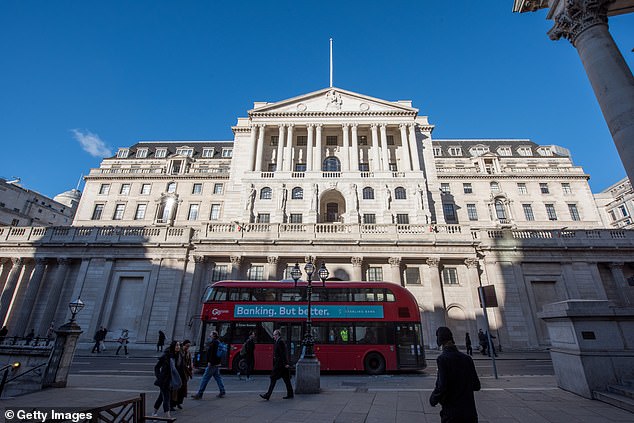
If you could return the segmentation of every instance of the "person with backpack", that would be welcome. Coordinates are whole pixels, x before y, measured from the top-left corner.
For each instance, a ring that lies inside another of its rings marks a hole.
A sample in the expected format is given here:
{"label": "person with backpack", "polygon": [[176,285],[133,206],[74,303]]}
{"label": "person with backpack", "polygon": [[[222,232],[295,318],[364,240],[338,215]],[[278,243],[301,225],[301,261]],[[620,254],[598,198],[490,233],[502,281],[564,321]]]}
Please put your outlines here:
{"label": "person with backpack", "polygon": [[196,401],[201,399],[209,381],[213,377],[218,385],[219,391],[218,398],[224,397],[226,393],[222,377],[220,374],[220,367],[222,358],[227,352],[227,345],[221,342],[217,331],[211,331],[211,341],[208,346],[207,351],[207,366],[204,373],[197,393],[191,397]]}
{"label": "person with backpack", "polygon": [[[255,355],[254,357],[255,345],[255,331],[250,331],[249,335],[247,339],[244,343],[240,353],[241,360],[244,360],[245,364],[245,369],[246,381],[250,381],[254,379],[251,378],[251,373],[254,367]],[[242,379],[240,371],[238,371],[238,376],[240,380]]]}

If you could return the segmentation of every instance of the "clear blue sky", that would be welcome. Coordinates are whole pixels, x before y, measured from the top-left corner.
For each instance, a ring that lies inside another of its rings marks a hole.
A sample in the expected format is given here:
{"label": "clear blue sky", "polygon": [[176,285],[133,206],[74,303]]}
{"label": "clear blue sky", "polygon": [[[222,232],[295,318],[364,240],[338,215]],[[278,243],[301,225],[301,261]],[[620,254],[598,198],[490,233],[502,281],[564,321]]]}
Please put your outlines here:
{"label": "clear blue sky", "polygon": [[[232,140],[231,126],[257,101],[277,101],[328,86],[328,38],[334,37],[334,86],[389,100],[409,99],[435,125],[434,138],[529,138],[539,144],[556,144],[571,149],[574,162],[591,175],[590,185],[595,193],[626,176],[577,53],[567,41],[551,42],[545,33],[553,24],[545,19],[545,12],[512,14],[512,0],[490,2],[406,1],[217,1],[48,1],[6,0],[0,1],[0,134],[4,153],[0,157],[0,177],[21,177],[24,186],[50,196],[74,187],[82,174],[99,165],[103,153],[144,140]],[[610,19],[611,32],[629,64],[634,63],[634,13]]]}

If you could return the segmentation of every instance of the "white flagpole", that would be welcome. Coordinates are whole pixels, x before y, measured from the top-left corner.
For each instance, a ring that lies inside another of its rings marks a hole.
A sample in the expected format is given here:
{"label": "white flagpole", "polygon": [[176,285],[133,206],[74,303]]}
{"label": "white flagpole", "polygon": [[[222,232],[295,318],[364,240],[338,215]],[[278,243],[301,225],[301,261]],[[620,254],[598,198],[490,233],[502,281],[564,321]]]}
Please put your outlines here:
{"label": "white flagpole", "polygon": [[334,39],[330,38],[330,86],[332,89],[333,85],[333,40]]}

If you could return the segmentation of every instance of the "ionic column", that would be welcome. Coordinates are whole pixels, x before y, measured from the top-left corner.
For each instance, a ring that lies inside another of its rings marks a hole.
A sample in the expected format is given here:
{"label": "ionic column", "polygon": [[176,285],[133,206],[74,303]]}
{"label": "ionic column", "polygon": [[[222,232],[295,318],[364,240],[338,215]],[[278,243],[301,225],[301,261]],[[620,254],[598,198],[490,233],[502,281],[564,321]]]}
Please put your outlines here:
{"label": "ionic column", "polygon": [[432,294],[433,309],[432,316],[432,328],[436,328],[440,326],[446,326],[446,314],[442,283],[440,276],[439,264],[440,260],[437,258],[429,258],[425,261],[429,268],[429,275]]}
{"label": "ionic column", "polygon": [[381,146],[382,159],[383,163],[382,168],[384,170],[389,170],[389,161],[388,152],[387,137],[386,124],[381,124],[380,126],[381,142],[380,140]]}
{"label": "ionic column", "polygon": [[306,162],[306,171],[309,172],[313,170],[313,150],[314,134],[314,130],[315,124],[307,124],[307,139]]}
{"label": "ionic column", "polygon": [[262,171],[262,159],[263,155],[264,141],[265,125],[257,125],[258,131],[257,146],[257,150],[255,167],[254,171]]}
{"label": "ionic column", "polygon": [[316,167],[314,167],[320,171],[321,171],[322,167],[322,124],[316,124],[316,147],[315,155]]}
{"label": "ionic column", "polygon": [[280,123],[279,128],[278,139],[278,143],[276,159],[276,171],[283,171],[283,158],[285,138],[285,125]]}
{"label": "ionic column", "polygon": [[277,280],[279,279],[277,275],[278,273],[278,261],[279,261],[277,256],[268,256],[267,259],[268,266],[267,273],[267,279],[272,281]]}
{"label": "ionic column", "polygon": [[397,283],[402,286],[404,286],[404,282],[401,276],[401,257],[391,257],[387,259],[391,269],[391,276],[392,282]]}
{"label": "ionic column", "polygon": [[362,271],[363,257],[351,257],[352,269],[352,281],[362,281]]}
{"label": "ionic column", "polygon": [[45,272],[48,260],[44,258],[35,258],[35,267],[27,284],[27,288],[20,308],[16,316],[14,327],[11,331],[15,336],[24,336],[27,331],[27,326],[34,308],[38,291]]}
{"label": "ionic column", "polygon": [[[200,312],[200,303],[205,287],[205,282],[207,278],[205,276],[208,260],[207,256],[193,255],[194,266],[191,289],[189,293],[188,309],[187,316],[197,316]],[[196,336],[196,335],[200,326],[200,319],[193,319],[188,323],[189,328],[187,329],[189,340]]]}
{"label": "ionic column", "polygon": [[616,286],[619,294],[619,298],[624,306],[631,306],[632,302],[628,294],[628,291],[631,290],[626,279],[625,278],[623,273],[623,269],[624,263],[608,263]]}
{"label": "ionic column", "polygon": [[411,154],[412,162],[412,166],[414,171],[420,171],[421,169],[418,152],[416,137],[416,124],[409,124],[409,145]]}
{"label": "ionic column", "polygon": [[379,144],[378,135],[377,124],[371,124],[371,129],[372,145],[371,150],[372,148],[373,160],[372,171],[381,171],[380,160]]}
{"label": "ionic column", "polygon": [[51,285],[47,291],[46,306],[39,323],[39,334],[44,334],[50,324],[54,319],[60,297],[63,289],[69,266],[71,260],[67,258],[57,258],[58,267]]}
{"label": "ionic column", "polygon": [[349,124],[343,122],[342,126],[343,134],[343,149],[342,162],[343,164],[342,171],[350,171],[349,154]]}
{"label": "ionic column", "polygon": [[240,270],[241,264],[243,259],[242,256],[232,256],[230,257],[231,267],[230,273],[232,281],[233,280],[238,280],[240,276]]}
{"label": "ionic column", "polygon": [[287,134],[286,147],[285,155],[284,160],[284,170],[288,171],[292,171],[292,157],[293,135],[293,124],[288,124]]}
{"label": "ionic column", "polygon": [[350,159],[350,169],[354,171],[359,171],[359,159],[358,136],[358,124],[354,123],[351,124],[352,130],[352,143]]}
{"label": "ionic column", "polygon": [[21,258],[11,258],[12,266],[0,297],[0,326],[5,324],[5,320],[21,273],[22,273],[23,259]]}
{"label": "ionic column", "polygon": [[412,169],[410,155],[410,145],[409,140],[407,136],[407,125],[403,123],[399,125],[401,140],[403,155],[403,159],[404,163],[401,170],[406,171],[411,171]]}
{"label": "ionic column", "polygon": [[255,155],[257,150],[257,125],[251,125],[250,141],[250,145],[249,156],[247,166],[247,170],[250,171],[254,170],[255,159]]}

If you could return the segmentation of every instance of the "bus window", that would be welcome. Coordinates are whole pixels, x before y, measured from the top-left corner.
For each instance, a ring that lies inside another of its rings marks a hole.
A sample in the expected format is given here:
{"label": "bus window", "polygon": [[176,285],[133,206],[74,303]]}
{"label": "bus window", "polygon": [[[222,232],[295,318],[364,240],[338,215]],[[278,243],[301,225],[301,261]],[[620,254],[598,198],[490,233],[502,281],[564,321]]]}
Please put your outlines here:
{"label": "bus window", "polygon": [[367,322],[363,323],[355,323],[355,339],[358,344],[385,344],[389,343],[385,324],[380,322]]}
{"label": "bus window", "polygon": [[[314,323],[312,325],[313,338],[315,343],[323,344],[328,343],[329,335],[328,324],[324,322]],[[333,340],[334,343],[334,337]]]}
{"label": "bus window", "polygon": [[202,301],[205,302],[209,301],[212,298],[213,290],[210,284],[206,288],[202,298]]}
{"label": "bus window", "polygon": [[255,296],[255,300],[258,301],[262,301],[269,302],[276,301],[276,294],[277,290],[273,288],[257,288],[253,290],[253,295]]}
{"label": "bus window", "polygon": [[388,290],[386,290],[386,299],[388,302],[392,302],[395,301],[395,297],[392,291]]}
{"label": "bus window", "polygon": [[376,300],[382,302],[386,301],[385,293],[383,289],[374,289],[376,296]]}
{"label": "bus window", "polygon": [[273,343],[273,332],[275,328],[273,322],[269,321],[260,322],[260,330],[257,334],[258,343]]}
{"label": "bus window", "polygon": [[292,288],[290,289],[281,291],[280,294],[280,301],[291,301],[293,302],[302,301],[302,295],[300,291],[300,288]]}
{"label": "bus window", "polygon": [[374,289],[358,289],[352,291],[353,297],[353,301],[360,302],[371,302],[375,301]]}
{"label": "bus window", "polygon": [[219,288],[214,288],[212,289],[212,293],[210,294],[212,302],[213,301],[225,301],[227,298],[227,288],[223,287],[217,287]]}
{"label": "bus window", "polygon": [[328,292],[328,301],[333,302],[345,302],[349,301],[348,293],[348,289],[329,289]]}
{"label": "bus window", "polygon": [[251,322],[246,323],[241,322],[239,323],[235,323],[232,331],[231,332],[231,338],[230,343],[235,344],[241,344],[245,342],[249,335],[250,331],[256,331],[257,324],[255,322],[251,323]]}
{"label": "bus window", "polygon": [[352,338],[352,327],[347,325],[345,326],[335,326],[333,327],[335,339],[335,343],[341,344],[345,344],[352,343],[353,339]]}

